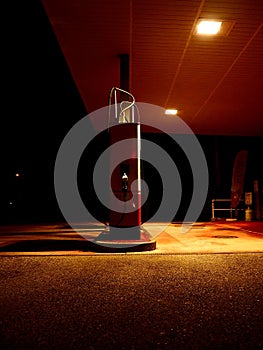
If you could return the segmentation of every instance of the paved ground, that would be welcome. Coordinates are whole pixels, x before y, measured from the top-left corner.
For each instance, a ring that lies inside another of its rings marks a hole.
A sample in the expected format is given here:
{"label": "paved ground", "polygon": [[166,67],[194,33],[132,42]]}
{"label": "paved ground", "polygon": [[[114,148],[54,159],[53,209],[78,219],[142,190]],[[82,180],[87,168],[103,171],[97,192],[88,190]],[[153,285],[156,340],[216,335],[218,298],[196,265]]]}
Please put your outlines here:
{"label": "paved ground", "polygon": [[[241,222],[223,222],[200,222],[186,227],[187,232],[183,233],[181,223],[173,223],[168,225],[163,223],[146,224],[144,226],[151,236],[156,242],[156,250],[144,252],[144,254],[161,254],[214,253],[255,252],[263,252],[263,222],[255,222],[251,223]],[[92,243],[105,227],[103,226],[90,223],[78,227],[78,233],[69,228],[67,224],[63,223],[53,223],[55,224],[3,226],[0,229],[0,255],[4,256],[11,255],[86,255],[100,254],[96,246]]]}
{"label": "paved ground", "polygon": [[0,257],[0,349],[96,349],[203,349],[263,349],[263,254],[259,253],[235,254],[148,254],[69,256],[17,256]]}
{"label": "paved ground", "polygon": [[180,223],[174,223],[164,228],[162,222],[146,226],[157,246],[156,250],[137,253],[99,253],[92,242],[104,227],[92,224],[80,226],[77,233],[63,223],[37,225],[1,226],[0,237],[0,349],[84,349],[135,349],[263,349],[263,228],[260,222],[249,226],[245,223],[216,222],[212,223],[196,223],[184,234]]}

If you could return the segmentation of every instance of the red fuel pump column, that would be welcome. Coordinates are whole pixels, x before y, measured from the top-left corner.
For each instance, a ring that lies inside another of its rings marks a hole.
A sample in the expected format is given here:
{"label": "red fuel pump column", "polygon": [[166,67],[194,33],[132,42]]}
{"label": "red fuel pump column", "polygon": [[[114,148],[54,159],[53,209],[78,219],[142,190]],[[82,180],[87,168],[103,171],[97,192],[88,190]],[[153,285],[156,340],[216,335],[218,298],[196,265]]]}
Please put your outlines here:
{"label": "red fuel pump column", "polygon": [[[141,133],[140,116],[139,111],[135,105],[135,99],[130,93],[121,89],[115,87],[111,89],[109,97],[108,119],[109,151],[109,176],[108,181],[109,187],[109,220],[109,224],[101,234],[93,241],[103,247],[104,251],[123,251],[123,249],[130,251],[145,251],[156,249],[156,242],[152,240],[148,232],[143,228],[142,223],[141,206],[142,202],[141,183]],[[117,102],[117,92],[128,95],[129,101],[122,101],[119,105]],[[111,118],[111,100],[114,95],[114,118]],[[136,123],[134,114],[136,109]]]}
{"label": "red fuel pump column", "polygon": [[[120,123],[114,126],[109,129],[110,139],[110,146],[122,141],[129,141],[124,143],[125,151],[125,160],[121,161],[116,167],[116,157],[118,158],[116,150],[110,153],[110,172],[111,176],[110,181],[110,208],[114,207],[114,210],[110,209],[109,221],[110,229],[110,239],[115,240],[140,240],[141,210],[141,183],[140,148],[141,146],[140,123]],[[118,201],[116,205],[116,197]]]}

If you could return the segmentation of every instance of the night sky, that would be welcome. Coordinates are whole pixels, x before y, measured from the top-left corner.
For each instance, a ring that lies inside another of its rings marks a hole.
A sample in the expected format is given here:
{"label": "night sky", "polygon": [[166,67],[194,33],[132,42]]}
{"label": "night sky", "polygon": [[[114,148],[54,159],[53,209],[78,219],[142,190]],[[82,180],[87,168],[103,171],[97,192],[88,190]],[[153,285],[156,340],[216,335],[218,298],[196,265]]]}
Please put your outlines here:
{"label": "night sky", "polygon": [[[4,50],[0,50],[4,53],[3,73],[4,77],[4,103],[2,107],[1,170],[1,212],[0,221],[11,221],[17,217],[18,205],[20,214],[25,221],[36,219],[40,220],[57,215],[56,202],[54,197],[53,180],[53,172],[56,155],[60,144],[67,132],[76,122],[87,114],[85,108],[79,95],[40,0],[30,0],[22,1],[16,0],[4,5],[6,20],[4,35]],[[15,177],[16,173],[20,173],[20,177]]]}

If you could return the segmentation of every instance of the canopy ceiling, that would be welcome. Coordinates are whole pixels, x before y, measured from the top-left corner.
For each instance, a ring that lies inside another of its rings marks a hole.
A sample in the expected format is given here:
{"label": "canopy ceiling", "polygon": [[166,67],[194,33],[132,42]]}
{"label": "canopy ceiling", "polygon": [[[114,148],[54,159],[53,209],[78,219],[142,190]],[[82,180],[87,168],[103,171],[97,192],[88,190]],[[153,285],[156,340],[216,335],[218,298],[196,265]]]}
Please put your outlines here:
{"label": "canopy ceiling", "polygon": [[[263,136],[263,0],[178,0],[98,0],[94,1],[80,0],[42,0],[44,7],[75,82],[88,112],[107,106],[109,91],[114,86],[120,87],[120,54],[129,54],[129,90],[138,102],[146,102],[166,108],[175,108],[179,110],[178,114],[197,134],[220,135]],[[199,36],[195,34],[196,23],[200,18],[224,20],[230,25],[230,32],[225,35],[211,36]],[[168,116],[163,116],[163,123],[166,123]]]}

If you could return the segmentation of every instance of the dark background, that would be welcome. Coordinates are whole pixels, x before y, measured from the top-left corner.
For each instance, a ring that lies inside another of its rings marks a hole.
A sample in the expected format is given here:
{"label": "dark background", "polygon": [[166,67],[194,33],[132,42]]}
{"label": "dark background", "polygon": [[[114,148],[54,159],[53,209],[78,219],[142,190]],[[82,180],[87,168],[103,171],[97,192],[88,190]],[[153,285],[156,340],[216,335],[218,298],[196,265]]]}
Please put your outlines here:
{"label": "dark background", "polygon": [[[39,0],[28,0],[23,2],[15,0],[4,5],[4,15],[7,19],[3,36],[2,58],[4,62],[2,68],[2,85],[4,93],[1,120],[1,178],[0,223],[47,221],[54,221],[63,219],[57,204],[54,192],[53,173],[56,155],[63,138],[73,125],[87,114],[86,110],[72,78],[69,70],[44,10]],[[211,220],[211,198],[230,198],[232,172],[234,160],[238,151],[246,148],[249,152],[245,181],[245,191],[253,191],[253,179],[263,179],[262,162],[262,155],[263,143],[262,138],[250,137],[197,135],[207,157],[210,177],[210,183],[207,203],[201,216],[200,220]],[[189,170],[182,155],[179,155],[177,146],[169,143],[164,135],[150,134],[144,136],[158,143],[167,150],[178,164],[183,183],[184,197],[179,211],[175,219],[182,219],[190,199],[192,186]],[[147,213],[154,211],[158,206],[161,188],[155,186],[158,176],[152,176],[153,172],[149,165],[145,164],[143,177],[149,182],[151,193],[151,200],[148,204]],[[90,149],[89,155],[93,157],[95,163],[97,155]],[[88,200],[92,202],[97,199],[89,193]],[[81,189],[85,194],[85,184],[81,183]],[[105,106],[109,97],[105,96]],[[16,177],[17,172],[20,176]]]}
{"label": "dark background", "polygon": [[[5,111],[2,115],[1,166],[1,207],[1,221],[24,220],[51,220],[61,216],[57,207],[53,187],[53,172],[56,155],[60,144],[69,129],[80,119],[86,115],[86,111],[74,83],[45,13],[39,0],[27,0],[23,1],[12,1],[5,5],[5,14],[8,18],[8,25],[4,34],[5,43],[4,56],[5,61],[4,70],[4,99]],[[19,178],[15,178],[15,173],[22,174]]]}

